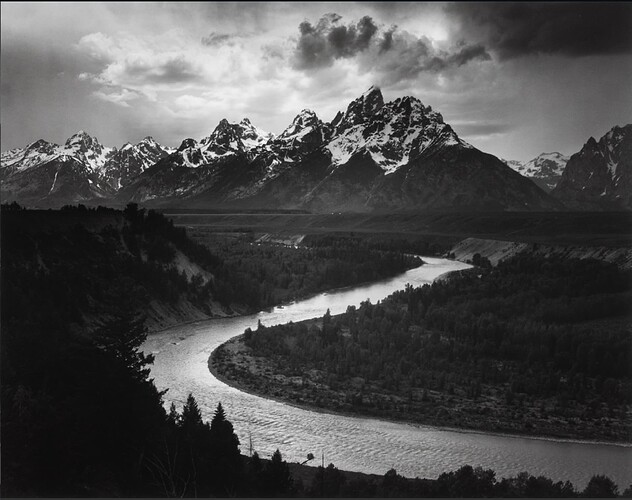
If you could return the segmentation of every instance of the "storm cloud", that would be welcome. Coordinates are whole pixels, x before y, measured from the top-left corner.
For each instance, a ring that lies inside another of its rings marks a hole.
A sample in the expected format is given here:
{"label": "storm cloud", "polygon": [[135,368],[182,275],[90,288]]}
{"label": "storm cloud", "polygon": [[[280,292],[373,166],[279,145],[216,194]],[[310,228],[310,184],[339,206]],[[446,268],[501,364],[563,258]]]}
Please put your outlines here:
{"label": "storm cloud", "polygon": [[300,35],[294,54],[294,66],[298,69],[307,69],[318,68],[332,65],[335,60],[341,58],[349,58],[368,48],[378,28],[370,16],[363,16],[357,23],[339,24],[342,17],[334,13],[330,13],[323,16],[314,27],[309,21],[302,22],[299,26]]}
{"label": "storm cloud", "polygon": [[377,25],[370,16],[365,16],[356,23],[345,24],[341,22],[342,17],[334,13],[324,15],[314,26],[307,20],[298,25],[300,35],[294,53],[294,68],[304,70],[315,70],[332,65],[335,60],[345,58],[356,58],[360,69],[365,72],[375,70],[383,75],[382,79],[392,82],[415,78],[421,72],[439,72],[452,68],[456,68],[475,60],[484,61],[492,59],[483,45],[460,42],[448,50],[441,50],[435,47],[432,41],[424,36],[415,36],[394,26],[385,29]]}
{"label": "storm cloud", "polygon": [[461,36],[473,39],[497,53],[500,59],[509,59],[531,54],[556,54],[573,57],[608,54],[632,53],[632,6],[629,2],[571,3],[561,2],[559,3],[496,3],[490,4],[468,3],[454,3],[446,6],[446,13],[458,20],[456,29]]}

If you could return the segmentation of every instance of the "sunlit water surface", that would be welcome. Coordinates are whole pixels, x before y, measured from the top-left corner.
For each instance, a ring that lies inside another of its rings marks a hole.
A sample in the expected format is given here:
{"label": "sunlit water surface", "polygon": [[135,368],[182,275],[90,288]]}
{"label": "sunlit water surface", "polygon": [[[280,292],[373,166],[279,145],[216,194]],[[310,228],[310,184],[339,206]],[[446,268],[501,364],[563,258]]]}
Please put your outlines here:
{"label": "sunlit water surface", "polygon": [[250,327],[255,329],[259,320],[267,326],[322,316],[329,308],[332,314],[344,313],[348,305],[357,305],[369,298],[373,304],[409,283],[415,286],[431,282],[443,273],[470,267],[463,263],[442,259],[423,257],[427,264],[396,277],[371,284],[321,294],[302,301],[249,316],[204,321],[171,328],[150,336],[143,346],[144,351],[156,355],[151,371],[158,389],[169,389],[163,400],[168,404],[173,401],[180,410],[189,392],[194,395],[206,419],[210,419],[220,400],[240,439],[242,452],[248,452],[251,438],[254,449],[263,457],[269,457],[278,447],[287,461],[303,461],[309,451],[318,457],[324,452],[326,464],[331,463],[341,469],[381,474],[394,467],[403,476],[435,478],[442,472],[454,470],[465,464],[494,469],[498,477],[514,475],[522,471],[549,477],[556,481],[569,479],[578,488],[583,488],[593,474],[608,474],[620,487],[621,491],[632,482],[632,447],[615,445],[536,439],[449,430],[369,419],[343,416],[307,410],[242,392],[216,379],[208,370],[208,359],[215,348]]}

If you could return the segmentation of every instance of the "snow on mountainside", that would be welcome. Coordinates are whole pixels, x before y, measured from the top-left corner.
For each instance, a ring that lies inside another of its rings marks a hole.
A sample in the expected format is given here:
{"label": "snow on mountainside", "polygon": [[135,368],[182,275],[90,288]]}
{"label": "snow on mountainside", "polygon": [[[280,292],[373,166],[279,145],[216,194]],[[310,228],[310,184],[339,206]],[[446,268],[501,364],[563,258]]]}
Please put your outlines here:
{"label": "snow on mountainside", "polygon": [[116,148],[106,147],[100,144],[97,138],[91,136],[82,130],[70,137],[66,142],[64,146],[60,151],[60,154],[75,158],[85,163],[92,172],[99,172],[103,170],[105,165],[109,158],[116,152]]}
{"label": "snow on mountainside", "polygon": [[202,139],[199,143],[193,139],[186,139],[175,153],[179,153],[180,158],[174,158],[173,161],[189,168],[196,168],[200,166],[212,164],[219,159],[224,159],[239,154],[244,154],[265,144],[273,138],[273,134],[265,132],[252,124],[248,118],[244,118],[240,123],[229,123],[226,119],[222,119],[210,135]]}
{"label": "snow on mountainside", "polygon": [[314,112],[308,109],[303,109],[294,119],[290,125],[273,141],[272,147],[276,147],[291,156],[295,153],[304,154],[312,151],[323,145],[327,140],[330,134],[330,130],[327,124],[323,123]]}
{"label": "snow on mountainside", "polygon": [[0,175],[2,194],[8,199],[17,199],[32,203],[53,200],[58,204],[64,201],[71,202],[81,200],[108,198],[118,189],[169,153],[169,149],[161,146],[149,136],[136,145],[126,144],[119,150],[101,145],[97,138],[91,136],[84,131],[80,131],[68,139],[63,146],[40,140],[24,148],[19,148],[3,153],[0,159]]}
{"label": "snow on mountainside", "polygon": [[590,210],[597,208],[618,209],[632,209],[632,123],[622,127],[616,126],[609,131],[597,142],[592,136],[578,153],[571,156],[559,182],[552,194],[571,208]]}
{"label": "snow on mountainside", "polygon": [[119,191],[116,196],[122,202],[129,200],[140,202],[191,197],[220,185],[225,190],[234,184],[232,177],[238,172],[238,167],[248,163],[259,154],[268,154],[269,143],[274,139],[274,135],[266,132],[253,125],[248,118],[244,118],[240,123],[230,123],[225,119],[221,120],[211,134],[198,142],[191,138],[185,139],[177,150],[157,163],[150,171],[137,177],[131,185]]}
{"label": "snow on mountainside", "polygon": [[104,167],[104,174],[109,184],[113,189],[117,190],[126,185],[143,172],[160,160],[173,152],[171,148],[164,147],[157,143],[152,137],[148,136],[138,143],[134,145],[127,143],[109,157]]}
{"label": "snow on mountainside", "polygon": [[246,150],[249,150],[263,145],[274,138],[274,134],[266,132],[252,124],[248,118],[244,118],[237,126],[240,131],[240,138]]}
{"label": "snow on mountainside", "polygon": [[419,155],[430,145],[440,137],[447,144],[459,144],[465,147],[472,147],[458,138],[449,126],[444,123],[442,115],[423,105],[418,99],[411,97],[399,98],[392,102],[384,104],[380,90],[372,86],[368,91],[349,105],[345,114],[338,117],[338,122],[334,124],[334,139],[326,146],[332,156],[333,163],[337,165],[345,163],[355,154],[363,150],[367,150],[374,162],[387,174],[393,173],[400,167]]}
{"label": "snow on mountainside", "polygon": [[524,176],[531,179],[546,191],[549,192],[556,186],[563,172],[569,157],[556,152],[551,153],[543,153],[528,162],[522,162],[511,160],[502,160],[514,170]]}
{"label": "snow on mountainside", "polygon": [[39,140],[23,148],[19,148],[3,152],[0,157],[0,172],[19,171],[25,170],[31,167],[53,158],[59,154],[58,150],[59,146],[43,140]]}
{"label": "snow on mountainside", "polygon": [[68,139],[63,146],[53,144],[43,140],[39,140],[24,148],[19,148],[3,153],[1,157],[1,168],[11,168],[16,171],[23,171],[55,158],[66,156],[74,158],[84,163],[91,172],[97,172],[103,169],[109,157],[114,153],[117,149],[102,146],[97,139],[90,136],[84,131],[80,131]]}

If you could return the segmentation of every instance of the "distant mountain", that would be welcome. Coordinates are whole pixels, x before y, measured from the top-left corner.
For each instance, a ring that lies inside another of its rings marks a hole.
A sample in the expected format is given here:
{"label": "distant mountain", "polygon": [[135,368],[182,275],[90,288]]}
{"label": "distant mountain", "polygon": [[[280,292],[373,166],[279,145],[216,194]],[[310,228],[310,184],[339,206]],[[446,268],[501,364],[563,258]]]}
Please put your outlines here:
{"label": "distant mountain", "polygon": [[104,174],[109,184],[113,189],[117,190],[127,185],[134,179],[148,168],[153,165],[159,160],[167,156],[171,150],[158,144],[153,138],[148,136],[136,145],[128,143],[122,146],[120,150],[116,150],[108,159],[104,167]]}
{"label": "distant mountain", "polygon": [[556,152],[551,153],[543,153],[528,162],[521,162],[513,160],[502,160],[514,170],[524,176],[531,179],[539,186],[547,192],[550,192],[557,184],[568,161],[569,157]]}
{"label": "distant mountain", "polygon": [[3,199],[7,201],[16,200],[32,204],[45,206],[99,199],[106,200],[112,197],[118,189],[127,184],[160,159],[168,154],[169,149],[161,146],[148,136],[136,145],[126,144],[120,149],[102,146],[97,138],[80,131],[67,140],[63,146],[39,140],[27,146],[2,153],[0,160],[0,183]]}
{"label": "distant mountain", "polygon": [[271,151],[269,144],[274,140],[274,135],[263,131],[252,124],[248,118],[244,118],[239,124],[231,123],[223,119],[208,137],[203,138],[199,143],[193,139],[185,139],[176,151],[161,159],[153,166],[116,194],[115,199],[120,203],[131,201],[142,203],[166,204],[175,203],[181,204],[181,200],[187,200],[211,189],[222,192],[235,184],[235,176],[239,171],[239,167],[251,163],[256,156]]}
{"label": "distant mountain", "polygon": [[[80,197],[107,198],[120,204],[132,201],[154,205],[199,207],[218,206],[304,208],[317,211],[434,210],[472,209],[477,210],[545,210],[558,208],[562,205],[495,157],[479,150],[462,140],[437,112],[414,97],[402,97],[385,104],[381,91],[372,87],[351,103],[329,123],[324,122],[311,110],[303,109],[282,133],[276,137],[257,128],[246,118],[237,124],[222,120],[209,136],[199,140],[185,139],[176,151],[168,151],[147,139],[135,147],[127,145],[119,150],[105,149],[87,137],[70,143],[86,144],[70,156],[85,170],[79,177],[87,182],[92,191],[76,186]],[[32,170],[36,155],[54,156],[55,148],[43,142],[35,147],[38,153],[14,150],[7,153],[7,167],[3,162],[2,189],[18,200],[25,197],[19,172]],[[54,192],[50,174],[56,167],[49,165],[39,181],[40,189],[35,193],[28,192],[28,200],[47,200]]]}
{"label": "distant mountain", "polygon": [[551,194],[570,208],[583,210],[606,209],[632,209],[632,123],[621,127],[615,126],[598,141],[591,137],[578,153],[571,156],[558,184]]}

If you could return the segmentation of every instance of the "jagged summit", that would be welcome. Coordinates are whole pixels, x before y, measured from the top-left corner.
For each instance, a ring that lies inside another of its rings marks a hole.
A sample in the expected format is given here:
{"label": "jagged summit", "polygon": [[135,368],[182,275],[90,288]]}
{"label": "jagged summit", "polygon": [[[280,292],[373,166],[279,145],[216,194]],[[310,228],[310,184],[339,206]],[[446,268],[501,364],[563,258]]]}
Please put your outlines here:
{"label": "jagged summit", "polygon": [[65,145],[67,146],[78,145],[82,145],[89,146],[93,144],[99,144],[98,139],[92,136],[83,130],[81,130],[76,133],[66,140]]}
{"label": "jagged summit", "polygon": [[193,148],[197,147],[197,141],[194,140],[196,139],[191,138],[187,138],[182,141],[180,145],[177,149],[177,152],[180,152],[186,149]]}
{"label": "jagged summit", "polygon": [[330,134],[330,130],[329,126],[320,120],[314,111],[307,109],[303,109],[297,115],[292,122],[273,142],[273,147],[278,149],[285,159],[288,159],[307,154],[321,147],[328,139]]}
{"label": "jagged summit", "polygon": [[382,93],[379,87],[371,86],[360,98],[363,104],[363,113],[368,116],[369,116],[377,111],[384,105],[384,101]]}
{"label": "jagged summit", "polygon": [[307,128],[322,125],[322,123],[314,111],[307,109],[303,109],[293,120],[291,124],[279,135],[279,139],[291,137],[306,130]]}
{"label": "jagged summit", "polygon": [[222,119],[211,135],[200,142],[206,152],[207,151],[217,156],[221,156],[234,153],[243,153],[264,144],[274,136],[264,131],[253,125],[248,118],[244,118],[238,123],[230,123],[227,119]]}
{"label": "jagged summit", "polygon": [[40,150],[40,149],[49,147],[54,145],[42,139],[40,139],[36,141],[27,146],[27,149],[31,149]]}
{"label": "jagged summit", "polygon": [[597,141],[594,137],[590,137],[579,152],[571,156],[556,188],[552,191],[553,195],[564,202],[568,207],[583,209],[607,208],[612,209],[632,209],[632,123],[624,126],[615,126],[605,134]]}
{"label": "jagged summit", "polygon": [[246,117],[239,123],[241,139],[246,151],[262,145],[274,137],[274,134],[265,131],[257,127]]}
{"label": "jagged summit", "polygon": [[445,145],[460,144],[465,147],[471,147],[460,140],[454,131],[445,123],[441,114],[432,110],[431,106],[426,106],[417,98],[406,96],[385,104],[380,89],[372,87],[361,96],[350,103],[344,115],[338,115],[332,124],[334,128],[332,141],[326,146],[332,155],[333,163],[339,165],[346,163],[351,157],[364,151],[368,153],[375,163],[389,175],[418,156],[431,144],[435,148],[439,142]]}
{"label": "jagged summit", "polygon": [[384,106],[384,102],[382,94],[379,88],[375,87],[370,87],[366,92],[349,104],[345,113],[336,117],[332,123],[334,130],[334,135],[340,134],[345,130],[368,121]]}

